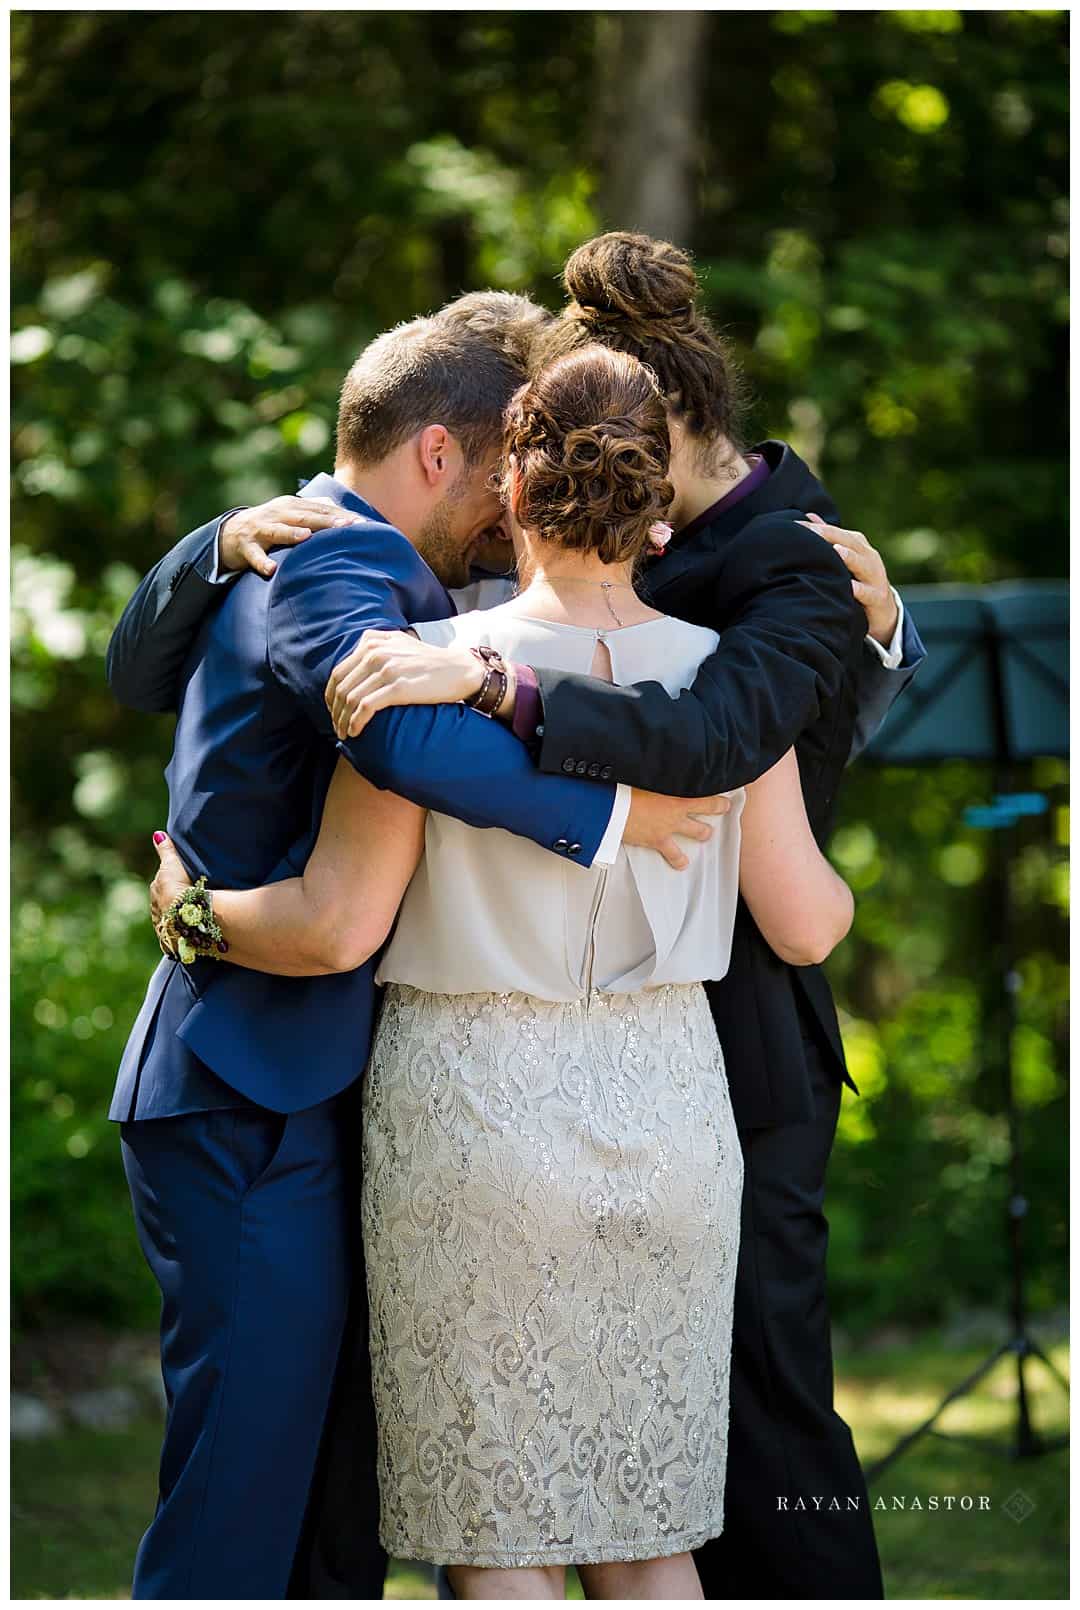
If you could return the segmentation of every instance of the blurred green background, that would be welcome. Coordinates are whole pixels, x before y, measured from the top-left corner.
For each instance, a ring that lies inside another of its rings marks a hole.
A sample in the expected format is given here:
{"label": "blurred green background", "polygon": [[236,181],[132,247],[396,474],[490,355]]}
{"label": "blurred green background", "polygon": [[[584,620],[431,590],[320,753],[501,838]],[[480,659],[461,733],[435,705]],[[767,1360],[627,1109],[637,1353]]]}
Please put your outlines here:
{"label": "blurred green background", "polygon": [[[871,535],[898,585],[1065,575],[1067,20],[1062,11],[716,12],[123,12],[13,14],[13,618],[13,1309],[21,1348],[67,1327],[153,1328],[157,1295],[136,1248],[114,1130],[104,1119],[115,1066],[158,950],[145,913],[152,830],[163,822],[171,721],[123,712],[106,689],[101,656],[136,577],[184,531],[225,507],[284,491],[331,460],[336,388],[352,356],[380,328],[480,285],[521,289],[557,307],[559,264],[577,242],[608,225],[669,233],[695,250],[713,312],[741,351],[755,394],[750,436],[786,436],[825,476],[848,522]],[[963,826],[963,808],[993,792],[983,769],[953,763],[917,771],[863,767],[850,776],[832,853],[859,899],[855,932],[832,963],[859,1100],[846,1099],[830,1186],[832,1300],[843,1344],[997,1309],[1004,1290],[1005,1125],[980,1026],[980,1001],[991,988],[986,837]],[[1067,811],[1064,764],[1043,762],[1031,778],[1052,800],[1050,815],[1025,822],[1015,871],[1021,987],[1014,1051],[1025,1120],[1032,1302],[1046,1312],[1065,1301]]]}

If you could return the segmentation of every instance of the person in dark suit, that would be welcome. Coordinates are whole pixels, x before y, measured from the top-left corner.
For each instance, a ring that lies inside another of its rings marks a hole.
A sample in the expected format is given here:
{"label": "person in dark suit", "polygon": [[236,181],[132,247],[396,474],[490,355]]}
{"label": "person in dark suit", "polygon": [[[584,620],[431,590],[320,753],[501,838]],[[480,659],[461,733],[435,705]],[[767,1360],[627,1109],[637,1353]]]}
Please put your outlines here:
{"label": "person in dark suit", "polygon": [[[674,702],[655,684],[628,690],[519,667],[514,703],[505,712],[532,748],[539,770],[591,781],[648,776],[656,787],[675,788],[691,776],[724,790],[756,777],[796,741],[813,820],[823,834],[842,765],[878,724],[923,655],[911,622],[901,614],[885,655],[864,641],[869,593],[893,600],[885,584],[856,599],[845,564],[801,516],[836,513],[823,489],[789,447],[769,442],[735,464],[738,480],[690,474],[691,492],[707,497],[648,575],[659,606],[721,630],[724,642],[687,693]],[[809,1597],[881,1595],[868,1517],[823,1547],[778,1530],[777,1503],[805,1478],[862,1487],[849,1436],[833,1413],[824,1277],[823,1179],[844,1073],[838,1033],[819,1021],[809,994],[782,959],[756,953],[756,930],[742,926],[737,943],[741,958],[756,958],[755,993],[722,1029],[746,1099],[742,1138],[752,1179],[740,1274],[736,1375],[748,1402],[732,1432],[732,1506],[739,1505],[740,1463],[750,1490],[718,1546],[728,1546],[745,1525],[751,1533],[740,1558],[698,1561],[707,1593],[773,1596]],[[262,545],[282,537],[281,520],[300,518],[288,501],[206,526],[179,544],[148,577],[117,631],[111,663],[114,687],[140,708],[168,708],[185,645],[223,595],[218,564],[263,563]],[[371,1409],[363,1371],[363,1324],[356,1325],[356,1367],[336,1403],[325,1465],[292,1591],[302,1597],[371,1597],[384,1564],[357,1516],[364,1488],[363,1430]],[[348,725],[370,676],[351,682],[356,657],[347,657],[329,700]],[[722,390],[726,368],[719,346],[694,308],[691,335],[713,355],[707,379]],[[871,549],[856,535],[829,531],[830,538],[853,545],[848,562],[866,577]],[[443,662],[437,698],[458,699],[476,667],[458,667],[460,686],[451,692]],[[768,1055],[764,1099],[753,1080]],[[653,361],[669,394],[680,386]],[[700,421],[718,438],[715,408]],[[776,1268],[760,1268],[771,1245],[777,1249]]]}
{"label": "person in dark suit", "polygon": [[[647,237],[615,231],[574,252],[565,270],[569,307],[540,337],[536,363],[599,339],[652,365],[671,403],[676,536],[644,576],[654,606],[720,632],[722,645],[689,691],[673,702],[655,683],[628,691],[553,672],[538,673],[536,736],[540,769],[584,776],[609,763],[620,780],[688,790],[726,786],[775,760],[781,746],[794,740],[809,818],[820,844],[831,830],[843,768],[869,739],[926,654],[917,632],[860,533],[827,532],[855,575],[854,583],[813,527],[839,517],[829,495],[791,448],[778,441],[738,450],[739,386],[726,350],[698,309],[697,283],[685,252]],[[866,1489],[848,1429],[835,1411],[826,1283],[825,1177],[847,1072],[833,998],[820,966],[795,966],[767,946],[743,903],[738,913],[730,972],[708,990],[725,1057],[746,1168],[737,1290],[725,1531],[695,1556],[706,1598],[881,1598],[883,1590]],[[360,693],[374,710],[393,694],[393,678],[381,670],[382,637],[335,667],[331,697],[339,730],[358,730]],[[800,642],[798,668],[785,663],[793,638]],[[421,697],[414,666],[408,697]]]}
{"label": "person in dark suit", "polygon": [[[166,953],[152,979],[123,1056],[109,1115],[118,1122],[141,1247],[162,1291],[162,1365],[168,1403],[157,1512],[138,1549],[135,1598],[284,1598],[286,1594],[318,1454],[355,1268],[348,1186],[352,1137],[340,1105],[365,1064],[374,1010],[373,963],[395,914],[366,912],[358,934],[325,933],[316,977],[276,978],[202,957],[187,967]],[[188,645],[174,690],[179,719],[169,769],[169,833],[193,871],[229,889],[286,879],[309,858],[340,748],[376,803],[398,792],[478,826],[502,826],[584,866],[606,860],[617,796],[630,806],[624,834],[662,843],[676,827],[671,798],[630,802],[627,789],[538,774],[522,744],[502,726],[462,707],[390,711],[359,739],[336,746],[323,693],[330,669],[360,632],[453,614],[446,586],[467,578],[469,555],[499,510],[489,486],[505,404],[522,379],[520,369],[483,336],[422,319],[380,337],[357,359],[341,394],[336,475],[319,477],[311,491],[334,507],[332,524],[281,557],[269,584],[253,572],[238,580]],[[132,612],[144,622],[145,591]]]}

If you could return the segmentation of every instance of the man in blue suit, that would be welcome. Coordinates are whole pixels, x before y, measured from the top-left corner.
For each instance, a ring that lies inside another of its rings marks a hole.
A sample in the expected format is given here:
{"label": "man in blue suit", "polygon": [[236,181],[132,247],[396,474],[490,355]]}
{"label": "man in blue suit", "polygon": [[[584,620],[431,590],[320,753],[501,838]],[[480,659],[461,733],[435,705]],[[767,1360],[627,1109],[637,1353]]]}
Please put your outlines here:
{"label": "man in blue suit", "polygon": [[[162,1359],[168,1406],[157,1512],[137,1551],[134,1598],[285,1598],[324,1423],[348,1302],[351,1257],[346,1165],[359,1137],[341,1122],[340,1099],[365,1066],[373,1008],[373,966],[315,978],[277,978],[201,959],[188,968],[165,957],[154,974],[122,1059],[110,1115],[118,1122],[141,1246],[162,1291]],[[489,485],[504,407],[523,375],[510,354],[474,332],[422,318],[379,337],[357,360],[341,392],[335,477],[321,476],[307,490],[338,505],[341,521],[280,555],[272,582],[247,573],[202,626],[181,675],[175,746],[168,770],[171,837],[187,866],[219,887],[250,887],[298,872],[311,852],[338,752],[323,692],[332,667],[367,627],[393,627],[455,613],[444,586],[465,581],[474,549],[498,513]],[[505,827],[583,865],[614,857],[622,827],[634,842],[655,844],[691,828],[687,803],[643,795],[612,785],[539,773],[511,731],[459,705],[389,711],[342,751],[370,781],[476,825]]]}
{"label": "man in blue suit", "polygon": [[[534,713],[513,718],[514,731],[527,740],[546,782],[583,778],[605,798],[604,811],[610,809],[611,792],[604,779],[622,774],[629,782],[690,791],[689,779],[698,787],[733,788],[757,775],[791,743],[802,743],[814,781],[813,808],[818,812],[832,800],[837,775],[846,755],[861,748],[916,668],[923,652],[914,627],[890,593],[883,568],[863,538],[856,539],[866,551],[845,558],[862,589],[857,595],[867,613],[854,604],[849,573],[824,543],[784,510],[815,511],[836,518],[826,494],[788,447],[766,442],[759,451],[766,467],[726,500],[734,506],[722,516],[725,572],[718,582],[711,576],[721,552],[715,541],[698,554],[699,538],[681,543],[671,562],[659,560],[657,574],[673,566],[684,593],[672,597],[671,612],[695,618],[695,610],[724,608],[724,650],[708,661],[693,691],[675,705],[653,684],[620,690],[573,677],[542,683],[542,704],[535,694],[521,702]],[[324,476],[309,484],[302,511],[288,498],[227,520],[217,520],[189,535],[148,575],[127,608],[110,647],[110,682],[120,698],[138,708],[156,710],[186,708],[193,646],[215,640],[214,621],[225,613],[222,599],[253,584],[251,575],[220,575],[219,561],[234,570],[249,563],[264,577],[273,566],[262,547],[293,539],[281,520],[319,524],[319,493],[332,499],[331,515],[343,504],[366,513],[341,483],[346,480],[403,530],[422,532],[429,507],[426,501],[402,513],[399,507],[401,461],[385,459],[384,474],[366,463],[359,472],[344,464],[349,385],[343,396],[337,481]],[[375,1597],[380,1591],[385,1562],[375,1532],[376,1504],[371,1454],[374,1435],[365,1347],[366,1325],[359,1300],[352,1321],[353,1337],[344,1380],[331,1418],[332,1434],[321,1492],[315,1492],[311,1532],[294,1579],[296,1591],[303,1597]],[[802,1180],[797,1167],[810,1168],[818,1191],[839,1101],[839,1082],[844,1073],[842,1051],[814,1074],[825,1109],[809,1124],[798,1103],[814,1103],[809,1081],[819,1055],[811,1061],[806,1032],[800,1032],[804,1008],[784,1010],[784,1003],[797,992],[786,973],[774,983],[769,1023],[786,1033],[794,1018],[794,1042],[758,1066],[764,1054],[761,1025],[752,1033],[737,1023],[727,1037],[744,1065],[746,1103],[759,1102],[771,1079],[784,1075],[774,1094],[782,1095],[790,1107],[783,1124],[773,1115],[752,1114],[765,1144],[776,1138],[771,1166],[780,1181]],[[431,743],[420,756],[413,745],[430,731],[425,725],[383,726],[385,711],[363,733],[379,739],[374,751],[349,742],[348,757],[378,783],[469,820],[483,820],[470,787],[471,766],[458,751],[438,749],[437,741],[447,729],[434,726],[432,709],[422,712],[430,722]],[[336,573],[324,608],[315,607],[311,631],[299,633],[313,649],[310,676],[292,678],[310,723],[326,732],[319,671],[330,663],[338,664],[357,637],[357,625],[401,624],[401,618],[422,619],[429,606],[398,595],[401,573],[397,562],[376,576],[383,546],[375,553],[368,544],[358,558],[371,572],[364,583],[378,592],[381,603],[348,614]],[[313,1041],[306,988],[291,989],[304,981],[289,981],[290,993],[265,1022],[247,1020],[268,1073],[259,1090],[269,1090],[278,1042],[316,1044],[321,1064],[357,1047],[355,1005],[320,995],[318,1041]],[[802,1362],[790,1371],[792,1391],[802,1392],[800,1371],[815,1370],[829,1386],[816,1394],[813,1411],[822,1427],[846,1432],[831,1410],[831,1370],[818,1368],[829,1347],[819,1334],[818,1318],[824,1314],[822,1218],[819,1210],[800,1219],[812,1233],[809,1251],[799,1244],[798,1257],[811,1259],[823,1297],[812,1304],[815,1332],[796,1330],[789,1350]],[[514,338],[517,313],[498,292],[463,299],[440,316],[442,323],[483,333],[505,354],[514,354],[518,370],[528,358],[528,341]],[[211,996],[181,1018],[176,1032],[228,1082],[234,1053],[243,1062],[244,1040],[220,1052],[228,1034],[205,1016]],[[305,614],[301,590],[324,585],[324,565],[296,567],[296,555],[276,551],[277,576],[273,584]],[[549,847],[585,860],[590,852],[589,833],[578,824],[585,817],[568,817]],[[289,854],[276,876],[300,870],[312,845],[318,811],[295,848],[283,836],[276,855]],[[847,1576],[859,1580],[861,1596],[880,1596],[880,1577],[875,1595],[872,1582],[877,1567],[871,1538]],[[772,1430],[751,1426],[751,1441],[765,1450],[783,1446],[783,1402],[777,1401]],[[446,580],[464,580],[463,552],[467,560],[473,538],[466,534],[459,545],[450,544],[449,563],[437,559]],[[844,1480],[856,1469],[849,1439],[823,1439]],[[281,980],[271,991],[254,984],[246,1008],[258,1018],[268,1012]],[[260,1457],[261,1447],[234,1440],[232,1463],[247,1479],[246,1460]],[[243,1117],[222,1144],[234,1166],[237,1144],[243,1158]],[[821,1581],[835,1580],[836,1551],[814,1567]],[[305,547],[336,554],[337,534],[310,539]],[[623,800],[605,834],[604,855],[615,846]],[[173,834],[186,865],[196,874],[207,869]],[[220,1573],[212,1579],[220,1596],[245,1596],[230,1591],[236,1572],[227,1579]],[[757,1324],[755,1302],[741,1299],[748,1333]],[[219,725],[220,741],[232,743],[231,711]],[[409,437],[412,467],[428,433]],[[755,1505],[758,1495],[753,1463],[743,1462]],[[812,747],[823,733],[828,740],[827,766]],[[236,881],[260,883],[266,879],[255,865]],[[499,824],[528,834],[531,829],[510,818],[509,808]],[[831,541],[852,542],[852,534],[824,528]],[[545,316],[525,305],[529,328]],[[880,595],[882,621],[874,619],[870,600]],[[444,594],[432,612],[447,614],[452,608]],[[284,664],[280,655],[271,664],[270,686]],[[503,786],[490,769],[484,779],[484,788]],[[453,713],[474,726],[484,724],[459,708]],[[219,975],[241,970],[217,968],[213,993],[222,988]],[[259,1519],[250,1506],[242,1512],[243,1525]],[[346,1080],[361,1071],[358,1065],[337,1071]],[[367,407],[360,410],[370,432],[374,412]],[[526,772],[525,787],[542,781],[536,772]],[[368,442],[368,456],[385,457],[385,439],[376,455]],[[244,1029],[244,1012],[236,1011],[233,1021]],[[741,1515],[731,1531],[747,1532]],[[395,593],[393,606],[386,608],[384,594]],[[324,654],[321,645],[333,638],[335,646]],[[752,1408],[757,1402],[752,1391],[744,1395]],[[762,1234],[766,1241],[773,1231],[763,1222]],[[477,530],[489,511],[477,512]],[[747,1551],[761,1561],[756,1542]],[[848,1541],[835,1539],[841,1556]],[[872,558],[880,575],[865,568]],[[333,981],[311,980],[313,989]],[[729,992],[734,1003],[746,991]],[[316,796],[320,809],[326,781]],[[862,640],[869,624],[874,638]],[[747,1279],[754,1274],[752,1261],[747,1264]],[[513,771],[515,791],[522,779]],[[769,540],[756,540],[762,529]],[[644,836],[636,842],[659,842]]]}

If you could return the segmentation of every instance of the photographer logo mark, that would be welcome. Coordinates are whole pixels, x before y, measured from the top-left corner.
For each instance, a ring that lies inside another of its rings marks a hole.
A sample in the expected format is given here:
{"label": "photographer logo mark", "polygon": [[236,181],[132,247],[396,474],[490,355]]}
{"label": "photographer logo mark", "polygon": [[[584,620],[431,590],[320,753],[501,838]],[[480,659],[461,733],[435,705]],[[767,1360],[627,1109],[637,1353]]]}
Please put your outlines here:
{"label": "photographer logo mark", "polygon": [[1002,1505],[1003,1510],[1015,1523],[1020,1524],[1029,1517],[1037,1506],[1028,1494],[1018,1487]]}

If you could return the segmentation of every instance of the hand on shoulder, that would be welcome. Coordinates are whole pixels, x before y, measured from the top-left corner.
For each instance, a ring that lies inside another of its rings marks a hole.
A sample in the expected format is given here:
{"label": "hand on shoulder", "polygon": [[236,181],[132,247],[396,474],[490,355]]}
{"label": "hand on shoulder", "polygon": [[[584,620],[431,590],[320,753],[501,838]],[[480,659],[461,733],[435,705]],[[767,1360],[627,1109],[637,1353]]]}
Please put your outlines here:
{"label": "hand on shoulder", "polygon": [[298,496],[281,496],[250,508],[238,510],[225,519],[219,531],[219,565],[223,572],[240,572],[251,569],[267,580],[275,574],[278,565],[269,555],[272,549],[293,547],[307,540],[316,532],[354,523],[355,515],[327,498],[306,498]]}
{"label": "hand on shoulder", "polygon": [[867,633],[885,648],[890,644],[897,627],[899,607],[882,558],[863,533],[828,524],[817,515],[809,514],[804,522],[810,530],[830,545],[850,573],[853,594],[864,610],[867,618]]}

